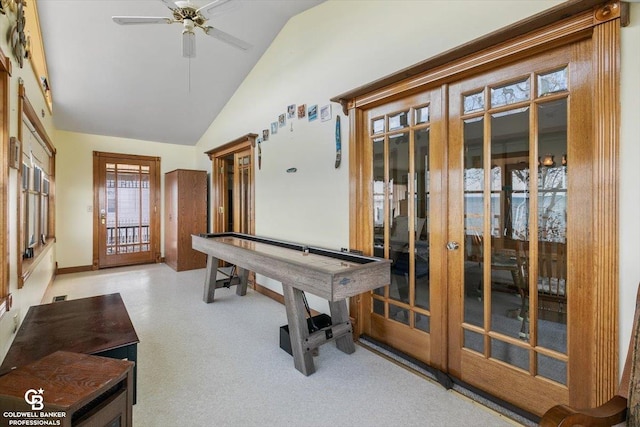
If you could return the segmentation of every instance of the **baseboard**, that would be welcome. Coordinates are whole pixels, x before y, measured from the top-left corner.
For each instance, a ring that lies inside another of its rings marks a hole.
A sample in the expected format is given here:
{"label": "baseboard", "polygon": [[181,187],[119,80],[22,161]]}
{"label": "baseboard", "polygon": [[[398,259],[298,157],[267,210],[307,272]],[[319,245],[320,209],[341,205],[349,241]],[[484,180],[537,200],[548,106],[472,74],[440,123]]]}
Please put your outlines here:
{"label": "baseboard", "polygon": [[385,344],[363,334],[357,342],[370,350],[423,377],[433,380],[446,388],[454,391],[516,422],[520,425],[527,427],[533,427],[537,426],[540,418],[509,403],[487,393],[448,374],[442,372],[435,368],[431,367],[420,361]]}
{"label": "baseboard", "polygon": [[254,289],[256,292],[266,296],[284,305],[284,296],[268,288],[263,286],[256,282],[255,281]]}
{"label": "baseboard", "polygon": [[59,268],[56,270],[56,274],[65,274],[83,272],[91,271],[93,270],[92,265],[87,265],[85,266],[80,266],[63,268]]}

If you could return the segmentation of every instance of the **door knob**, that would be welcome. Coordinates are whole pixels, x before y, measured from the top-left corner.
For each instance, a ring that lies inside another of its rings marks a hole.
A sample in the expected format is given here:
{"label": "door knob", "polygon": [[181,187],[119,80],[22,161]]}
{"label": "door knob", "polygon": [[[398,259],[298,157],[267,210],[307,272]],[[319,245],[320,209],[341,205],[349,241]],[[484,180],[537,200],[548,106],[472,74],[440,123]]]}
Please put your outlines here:
{"label": "door knob", "polygon": [[449,241],[446,245],[447,249],[451,251],[459,249],[460,246],[458,242],[453,241]]}

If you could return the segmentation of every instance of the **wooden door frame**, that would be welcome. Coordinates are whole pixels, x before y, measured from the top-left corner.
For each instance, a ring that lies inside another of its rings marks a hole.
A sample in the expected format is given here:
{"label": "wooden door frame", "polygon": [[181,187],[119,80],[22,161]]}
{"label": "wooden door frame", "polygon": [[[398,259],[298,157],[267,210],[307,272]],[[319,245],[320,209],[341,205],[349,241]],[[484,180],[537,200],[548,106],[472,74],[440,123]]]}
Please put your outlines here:
{"label": "wooden door frame", "polygon": [[[212,196],[211,207],[213,213],[211,218],[212,226],[212,232],[216,232],[231,231],[225,229],[228,222],[228,203],[226,195],[228,189],[226,177],[226,163],[224,158],[230,155],[251,149],[251,172],[250,185],[253,190],[255,187],[255,157],[253,154],[253,148],[255,148],[257,134],[249,133],[218,147],[204,153],[212,160],[212,172],[211,177],[212,181],[211,192]],[[251,191],[250,230],[248,234],[255,234],[255,191]]]}
{"label": "wooden door frame", "polygon": [[[15,141],[10,145],[9,127],[10,113],[9,95],[12,69],[11,61],[5,55],[1,48],[0,51],[0,145],[2,153],[6,153],[3,160],[0,161],[0,234],[0,250],[2,254],[9,254],[9,227],[8,223],[9,213],[8,205],[9,167],[15,168],[19,163],[15,162],[16,153],[10,150],[10,146],[18,143]],[[0,262],[0,317],[4,311],[11,308],[9,302],[10,264],[10,256],[4,256]]]}
{"label": "wooden door frame", "polygon": [[[618,381],[618,220],[619,204],[617,196],[619,141],[619,84],[620,28],[628,23],[628,4],[620,2],[586,1],[570,0],[548,10],[396,73],[331,99],[342,104],[344,113],[349,115],[350,127],[350,247],[362,250],[370,255],[373,249],[371,169],[370,150],[367,146],[366,110],[410,95],[417,92],[438,87],[447,92],[448,83],[564,45],[569,45],[581,40],[591,39],[593,61],[590,65],[594,83],[593,109],[594,127],[592,134],[593,182],[604,183],[583,196],[591,199],[595,214],[590,233],[593,237],[593,259],[597,260],[586,273],[591,277],[593,302],[588,308],[592,311],[585,327],[590,331],[594,351],[576,358],[577,348],[569,349],[583,374],[579,379],[569,374],[571,392],[568,404],[580,407],[592,407],[603,403],[615,393]],[[351,298],[350,313],[355,319],[355,333],[362,333],[362,298]],[[441,322],[445,325],[446,315],[443,309]],[[448,134],[445,130],[442,135],[448,140]],[[443,180],[440,185],[447,186]]]}
{"label": "wooden door frame", "polygon": [[100,208],[100,192],[104,190],[99,187],[100,172],[99,168],[100,158],[105,157],[120,159],[124,162],[129,160],[155,162],[155,173],[149,177],[154,183],[155,191],[149,194],[151,198],[150,213],[150,232],[152,236],[157,236],[150,243],[150,250],[153,254],[154,262],[159,263],[161,259],[160,245],[161,241],[160,216],[161,196],[160,157],[124,154],[120,153],[112,153],[93,151],[93,193],[94,197],[93,218],[93,251],[92,270],[97,270],[101,268],[99,258]]}

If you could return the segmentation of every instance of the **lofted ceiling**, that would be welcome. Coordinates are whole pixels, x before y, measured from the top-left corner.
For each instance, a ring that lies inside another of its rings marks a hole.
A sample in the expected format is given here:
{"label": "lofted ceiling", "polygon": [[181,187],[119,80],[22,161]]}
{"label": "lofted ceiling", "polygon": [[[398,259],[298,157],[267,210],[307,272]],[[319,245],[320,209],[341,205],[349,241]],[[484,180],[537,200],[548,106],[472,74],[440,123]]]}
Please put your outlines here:
{"label": "lofted ceiling", "polygon": [[[242,51],[205,34],[197,28],[195,32],[196,58],[182,57],[182,24],[120,25],[113,22],[112,16],[140,16],[171,17],[172,13],[162,0],[38,0],[37,5],[52,94],[54,122],[57,129],[76,132],[186,145],[195,145],[288,20],[292,17],[320,3],[325,0],[233,0],[220,8],[220,12],[206,23],[249,43],[253,46],[249,51]],[[213,0],[191,0],[197,9]]]}

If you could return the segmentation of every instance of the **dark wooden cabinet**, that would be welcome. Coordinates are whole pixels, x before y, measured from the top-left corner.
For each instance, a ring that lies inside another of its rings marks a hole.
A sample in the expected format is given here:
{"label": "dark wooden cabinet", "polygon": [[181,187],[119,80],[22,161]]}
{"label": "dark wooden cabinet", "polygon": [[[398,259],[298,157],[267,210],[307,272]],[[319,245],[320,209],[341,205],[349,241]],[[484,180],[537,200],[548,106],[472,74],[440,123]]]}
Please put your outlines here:
{"label": "dark wooden cabinet", "polygon": [[58,351],[30,364],[17,368],[0,378],[0,425],[58,425],[68,427],[132,427],[133,378],[132,373],[134,362],[77,353]]}
{"label": "dark wooden cabinet", "polygon": [[165,238],[165,263],[177,271],[182,271],[206,267],[206,255],[191,249],[191,234],[207,233],[207,171],[178,169],[165,174],[165,216],[164,220]]}

